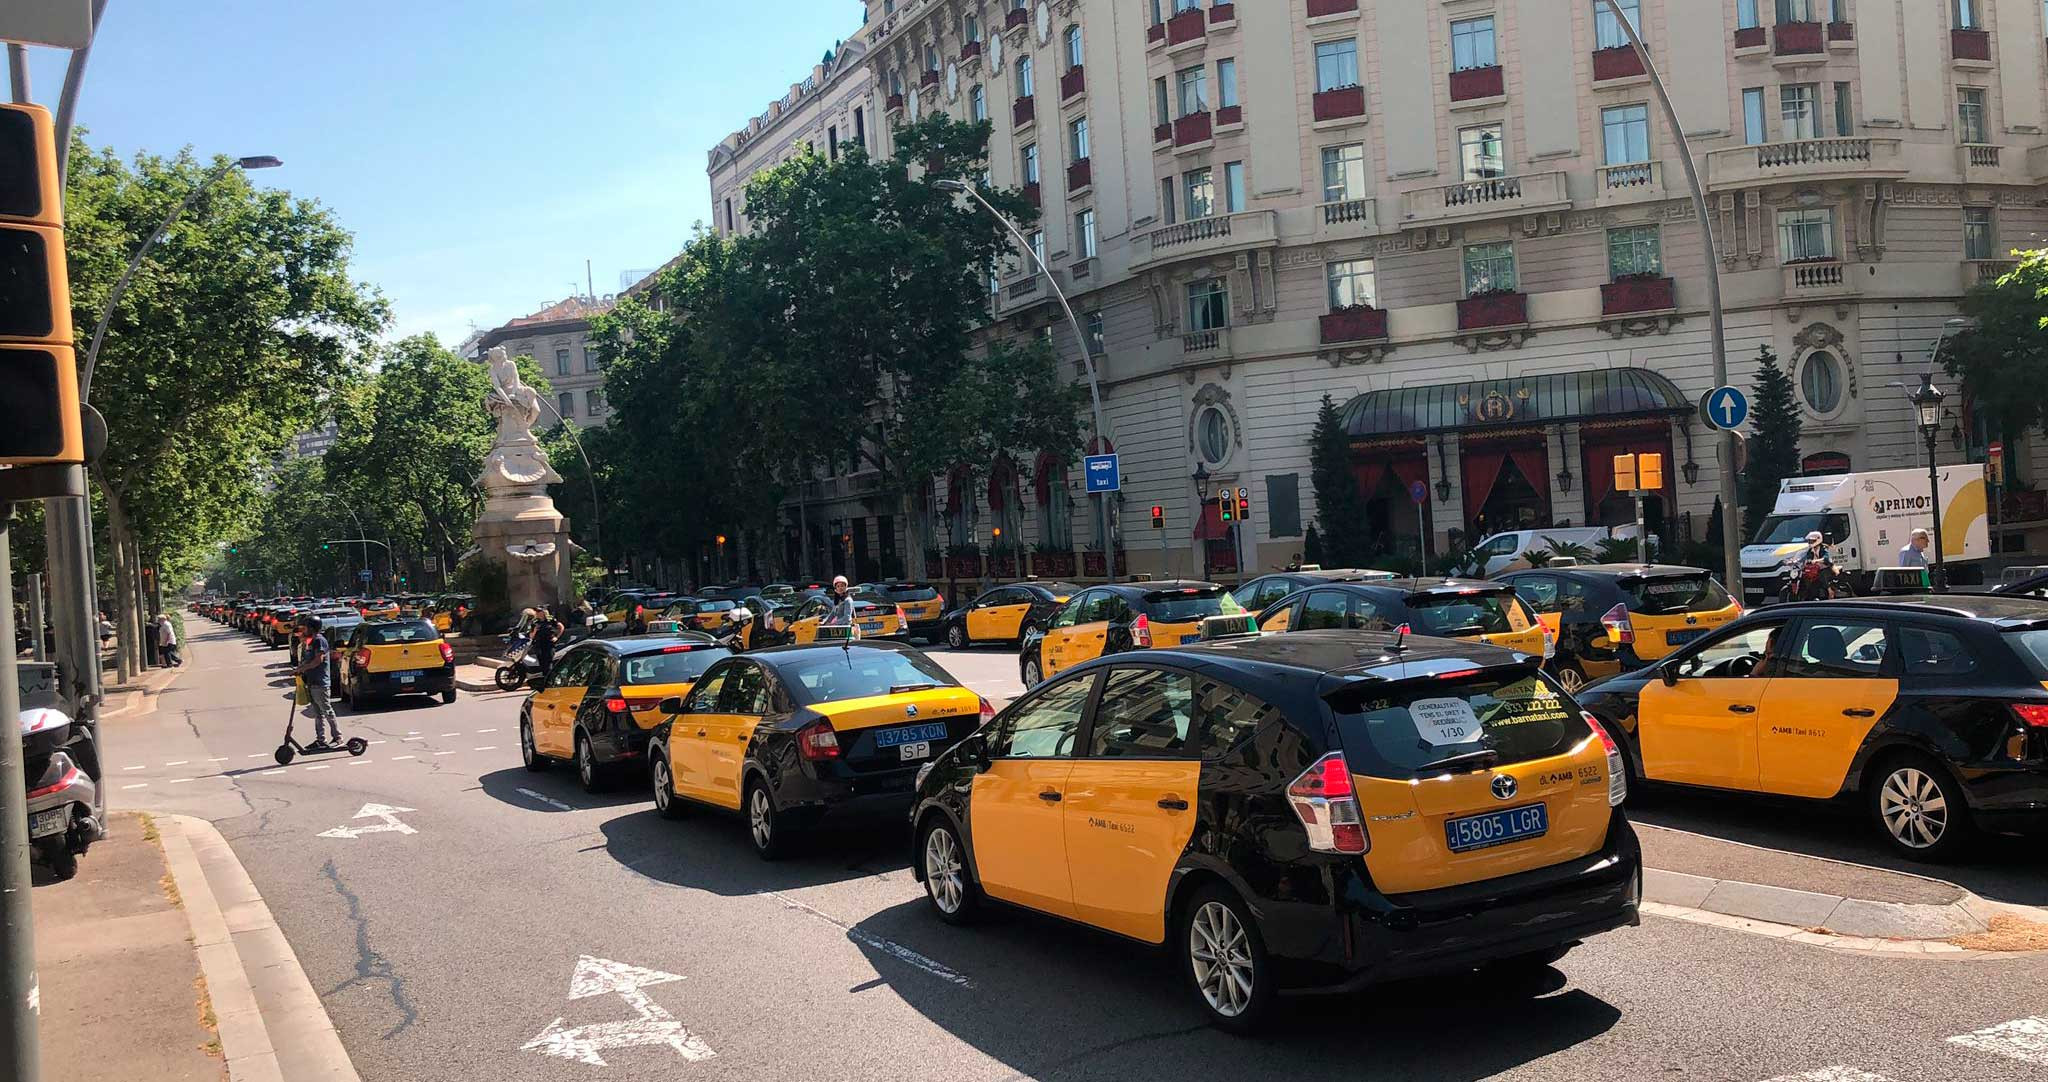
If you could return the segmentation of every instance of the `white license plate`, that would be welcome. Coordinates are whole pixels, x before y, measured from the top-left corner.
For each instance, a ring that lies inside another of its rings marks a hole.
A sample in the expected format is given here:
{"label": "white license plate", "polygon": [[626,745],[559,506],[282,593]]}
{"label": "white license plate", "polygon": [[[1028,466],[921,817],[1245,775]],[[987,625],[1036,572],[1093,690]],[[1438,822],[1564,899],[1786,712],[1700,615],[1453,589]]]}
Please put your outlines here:
{"label": "white license plate", "polygon": [[31,836],[37,838],[65,833],[69,826],[69,807],[60,807],[34,813],[30,818]]}
{"label": "white license plate", "polygon": [[415,671],[413,672],[401,672],[395,674],[397,681],[401,684],[413,684],[421,673]]}
{"label": "white license plate", "polygon": [[931,757],[931,746],[929,740],[920,742],[908,743],[900,745],[900,758],[904,761],[920,760]]}

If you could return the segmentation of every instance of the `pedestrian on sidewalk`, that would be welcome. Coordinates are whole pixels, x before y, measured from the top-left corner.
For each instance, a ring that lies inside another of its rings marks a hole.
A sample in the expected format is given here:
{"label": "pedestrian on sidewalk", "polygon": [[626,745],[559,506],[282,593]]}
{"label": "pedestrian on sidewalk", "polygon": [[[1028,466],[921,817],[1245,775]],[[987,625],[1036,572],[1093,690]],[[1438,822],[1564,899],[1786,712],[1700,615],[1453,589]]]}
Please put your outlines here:
{"label": "pedestrian on sidewalk", "polygon": [[1928,566],[1926,551],[1930,542],[1930,534],[1926,528],[1916,528],[1911,531],[1908,543],[1898,551],[1898,565],[1902,567],[1916,567],[1924,569]]}
{"label": "pedestrian on sidewalk", "polygon": [[316,742],[336,746],[342,743],[335,711],[329,698],[330,646],[324,636],[320,634],[314,621],[302,620],[298,627],[301,637],[300,662],[295,671],[307,692],[309,709],[315,721]]}
{"label": "pedestrian on sidewalk", "polygon": [[160,614],[157,618],[156,634],[159,652],[165,663],[170,666],[182,666],[182,657],[176,631],[168,614]]}

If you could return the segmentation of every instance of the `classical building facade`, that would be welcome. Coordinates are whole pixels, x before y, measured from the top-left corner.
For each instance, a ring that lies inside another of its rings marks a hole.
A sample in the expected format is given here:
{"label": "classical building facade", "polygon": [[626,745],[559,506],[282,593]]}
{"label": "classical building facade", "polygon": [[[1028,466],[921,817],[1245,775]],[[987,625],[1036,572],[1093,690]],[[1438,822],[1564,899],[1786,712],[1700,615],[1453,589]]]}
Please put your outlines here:
{"label": "classical building facade", "polygon": [[[888,153],[892,126],[935,111],[992,121],[991,182],[1026,189],[1044,213],[1029,233],[1082,318],[1086,343],[1074,343],[1046,280],[1022,260],[991,297],[995,334],[1047,334],[1080,376],[1081,349],[1093,352],[1123,480],[1119,562],[1140,572],[1222,575],[1286,562],[1315,516],[1306,440],[1324,395],[1342,407],[1375,538],[1397,554],[1523,526],[1622,522],[1630,502],[1612,490],[1612,453],[1664,451],[1668,484],[1651,509],[1669,529],[1702,534],[1722,469],[1694,405],[1713,382],[1706,303],[1709,266],[1721,276],[1731,383],[1747,388],[1767,347],[1796,382],[1811,468],[1898,468],[1925,456],[1899,384],[1915,385],[1965,289],[2010,266],[2010,250],[2048,244],[2048,81],[2043,78],[2044,10],[2038,0],[1635,0],[1623,3],[1670,86],[1708,196],[1714,250],[1697,227],[1673,133],[1620,26],[1591,0],[980,0],[868,0],[859,59],[882,103],[873,149]],[[966,468],[937,485],[928,522],[870,521],[898,545],[988,545],[998,524],[1018,544],[1085,552],[1102,544],[1075,469],[1042,457]],[[1938,448],[1946,461],[1980,451],[1965,395],[1955,394]],[[2006,437],[2020,485],[2048,464],[2036,436]],[[1227,528],[1206,496],[1245,488],[1252,520]],[[731,189],[713,153],[713,199]]]}
{"label": "classical building facade", "polygon": [[613,298],[572,296],[530,315],[516,319],[473,338],[466,346],[472,359],[481,362],[493,347],[503,345],[512,356],[531,355],[554,391],[541,428],[565,419],[585,428],[609,422],[610,409],[604,396],[604,369],[589,340],[590,318],[611,309]]}

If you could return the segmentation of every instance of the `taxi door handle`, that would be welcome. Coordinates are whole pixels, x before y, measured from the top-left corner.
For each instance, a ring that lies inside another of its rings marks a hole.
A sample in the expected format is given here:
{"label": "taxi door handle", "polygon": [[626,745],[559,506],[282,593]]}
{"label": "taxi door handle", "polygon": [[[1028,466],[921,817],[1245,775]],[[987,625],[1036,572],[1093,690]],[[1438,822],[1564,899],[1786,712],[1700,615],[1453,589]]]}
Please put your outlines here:
{"label": "taxi door handle", "polygon": [[1048,789],[1040,792],[1038,795],[1039,799],[1051,803],[1055,803],[1059,802],[1063,799],[1061,793],[1055,790]]}
{"label": "taxi door handle", "polygon": [[701,728],[696,731],[696,736],[703,737],[707,735],[708,729]]}
{"label": "taxi door handle", "polygon": [[1756,712],[1756,707],[1752,705],[1732,704],[1727,708],[1732,712],[1742,714],[1752,714]]}
{"label": "taxi door handle", "polygon": [[1862,708],[1847,708],[1842,711],[1843,716],[1854,717],[1873,717],[1875,713],[1874,709]]}
{"label": "taxi door handle", "polygon": [[1159,799],[1156,803],[1159,808],[1174,811],[1186,811],[1190,804],[1184,799],[1172,796],[1167,796]]}

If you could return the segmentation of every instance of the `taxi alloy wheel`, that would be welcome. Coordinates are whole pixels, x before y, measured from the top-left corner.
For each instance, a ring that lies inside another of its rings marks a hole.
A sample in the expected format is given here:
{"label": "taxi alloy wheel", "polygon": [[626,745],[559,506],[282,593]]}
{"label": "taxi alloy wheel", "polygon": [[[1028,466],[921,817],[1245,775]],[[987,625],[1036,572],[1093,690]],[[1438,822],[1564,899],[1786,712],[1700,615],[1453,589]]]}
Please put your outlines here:
{"label": "taxi alloy wheel", "polygon": [[1025,662],[1022,682],[1027,689],[1035,687],[1043,681],[1042,672],[1039,662],[1033,659]]}
{"label": "taxi alloy wheel", "polygon": [[969,645],[963,625],[956,623],[948,627],[946,635],[946,640],[949,647],[957,650],[964,649]]}
{"label": "taxi alloy wheel", "polygon": [[1270,974],[1265,949],[1242,903],[1226,889],[1214,885],[1204,888],[1192,902],[1183,937],[1184,969],[1211,1023],[1236,1032],[1250,1032],[1260,1026],[1271,1004]]}
{"label": "taxi alloy wheel", "polygon": [[1574,695],[1583,690],[1590,681],[1576,663],[1569,663],[1558,668],[1555,675],[1558,684],[1567,692]]}
{"label": "taxi alloy wheel", "polygon": [[579,734],[576,741],[575,759],[579,782],[586,793],[594,794],[603,791],[605,778],[602,769],[595,759],[594,750],[589,739]]}
{"label": "taxi alloy wheel", "polygon": [[520,739],[522,759],[525,768],[531,772],[541,772],[547,769],[548,761],[537,752],[530,718],[522,718],[520,725]]}
{"label": "taxi alloy wheel", "polygon": [[1926,860],[1943,858],[1961,845],[1969,832],[1967,807],[1961,792],[1940,768],[1921,756],[1911,755],[1893,760],[1886,768],[1872,798],[1875,815],[1888,840],[1907,857]]}
{"label": "taxi alloy wheel", "polygon": [[663,819],[676,820],[683,818],[685,809],[680,799],[674,792],[672,776],[666,751],[661,745],[654,745],[649,748],[650,766],[654,804],[657,812]]}
{"label": "taxi alloy wheel", "polygon": [[750,838],[757,854],[764,860],[777,860],[785,854],[785,844],[774,799],[765,786],[756,781],[748,786],[746,802]]}
{"label": "taxi alloy wheel", "polygon": [[933,821],[925,830],[921,859],[928,899],[941,919],[954,924],[966,923],[976,914],[980,900],[980,890],[970,880],[964,863],[964,848],[951,825],[941,818]]}

